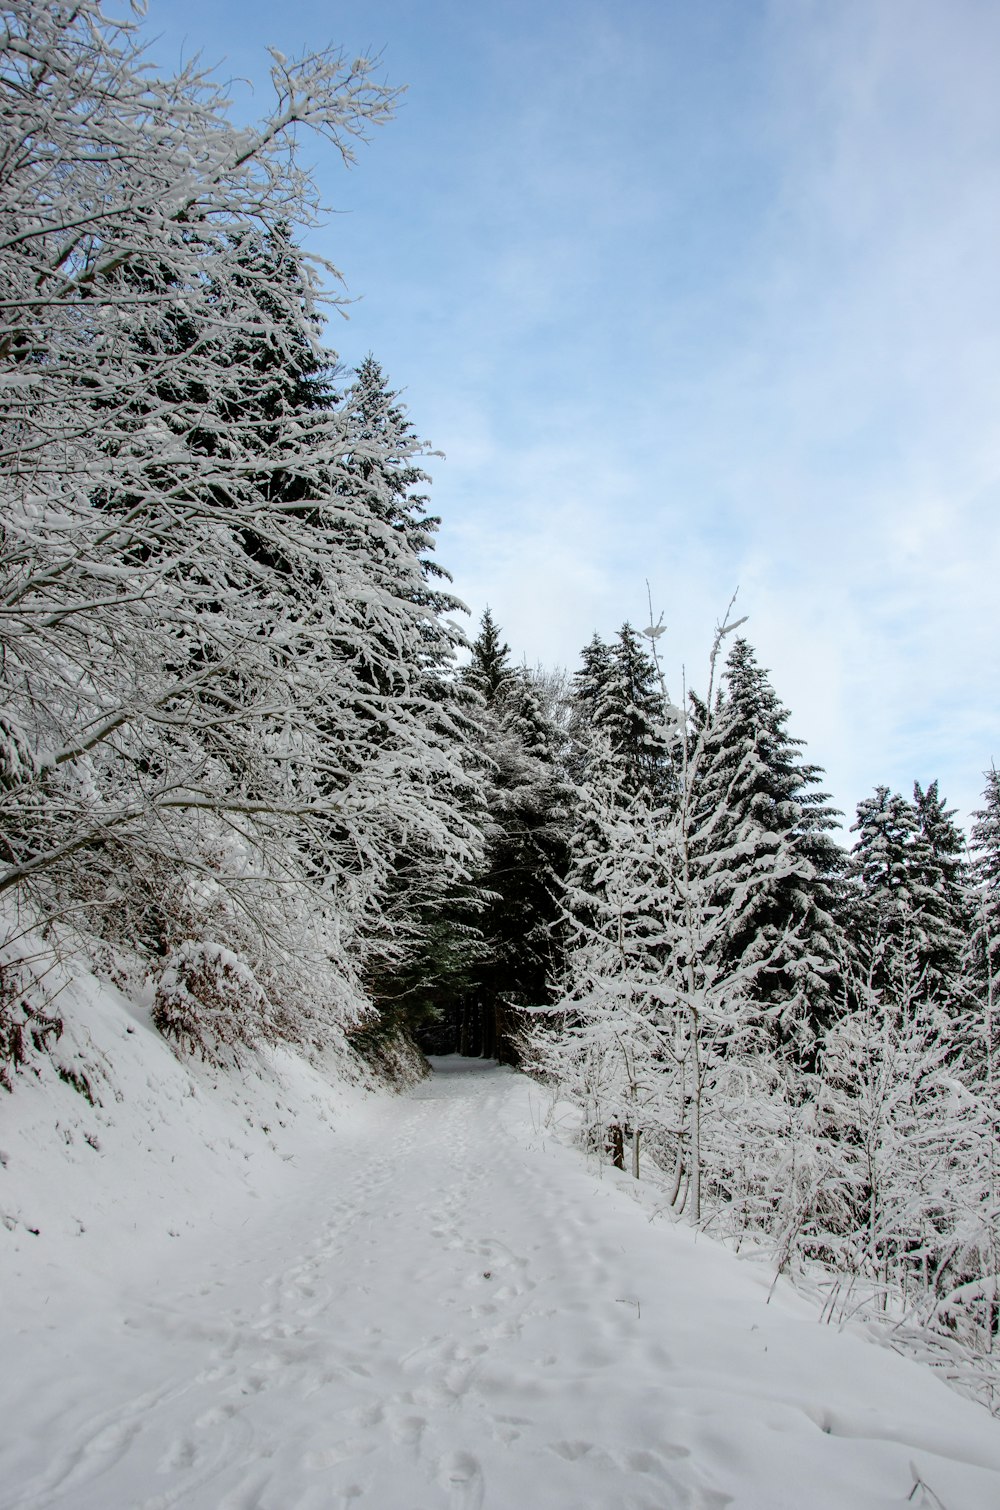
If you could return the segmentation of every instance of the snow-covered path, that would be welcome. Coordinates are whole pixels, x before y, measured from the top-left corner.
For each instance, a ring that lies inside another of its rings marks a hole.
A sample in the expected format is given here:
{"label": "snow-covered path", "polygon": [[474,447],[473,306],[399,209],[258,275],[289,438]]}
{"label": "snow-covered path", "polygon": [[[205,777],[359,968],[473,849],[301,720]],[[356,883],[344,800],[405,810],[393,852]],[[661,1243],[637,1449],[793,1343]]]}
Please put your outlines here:
{"label": "snow-covered path", "polygon": [[917,1365],[858,1337],[818,1325],[814,1310],[782,1286],[768,1303],[769,1274],[637,1205],[626,1178],[600,1170],[544,1133],[539,1089],[510,1072],[455,1059],[405,1098],[381,1100],[311,1157],[274,1199],[227,1210],[138,1273],[81,1277],[36,1314],[8,1314],[0,1478],[0,1507],[100,1510],[537,1510],[886,1510],[911,1504],[958,1510],[995,1510],[1000,1504],[1000,1426]]}

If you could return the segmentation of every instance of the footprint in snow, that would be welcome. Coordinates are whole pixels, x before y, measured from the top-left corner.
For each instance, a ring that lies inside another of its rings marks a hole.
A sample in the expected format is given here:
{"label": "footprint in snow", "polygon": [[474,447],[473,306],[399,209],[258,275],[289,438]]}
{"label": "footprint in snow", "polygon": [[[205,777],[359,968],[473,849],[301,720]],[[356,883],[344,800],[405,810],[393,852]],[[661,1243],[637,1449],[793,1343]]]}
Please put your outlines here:
{"label": "footprint in snow", "polygon": [[187,1471],[194,1467],[198,1460],[198,1451],[194,1444],[188,1439],[182,1439],[171,1443],[157,1464],[155,1470],[157,1474],[171,1474],[182,1470]]}
{"label": "footprint in snow", "polygon": [[326,1449],[307,1453],[304,1461],[307,1467],[314,1470],[321,1470],[331,1468],[351,1459],[368,1455],[376,1450],[376,1444],[365,1438],[355,1437],[345,1439]]}
{"label": "footprint in snow", "polygon": [[593,1449],[593,1444],[589,1442],[576,1440],[577,1441],[561,1441],[550,1443],[549,1447],[552,1452],[567,1461],[574,1462],[590,1453]]}
{"label": "footprint in snow", "polygon": [[483,1503],[484,1487],[482,1472],[477,1459],[471,1454],[464,1452],[454,1452],[446,1455],[439,1461],[437,1471],[438,1482],[449,1492],[449,1510],[480,1510]]}
{"label": "footprint in snow", "polygon": [[381,1424],[385,1416],[385,1409],[381,1404],[376,1403],[355,1409],[351,1414],[354,1421],[361,1427],[370,1429]]}
{"label": "footprint in snow", "polygon": [[419,1453],[421,1440],[426,1426],[426,1420],[421,1415],[408,1415],[390,1420],[389,1427],[393,1439],[400,1444],[414,1449]]}

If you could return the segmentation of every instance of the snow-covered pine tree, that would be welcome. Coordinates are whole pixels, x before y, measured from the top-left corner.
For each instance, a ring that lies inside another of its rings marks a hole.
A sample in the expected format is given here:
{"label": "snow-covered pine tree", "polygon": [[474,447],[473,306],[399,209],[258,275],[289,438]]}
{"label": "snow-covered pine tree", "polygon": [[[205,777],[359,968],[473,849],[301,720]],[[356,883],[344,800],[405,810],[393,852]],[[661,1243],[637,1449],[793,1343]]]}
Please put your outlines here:
{"label": "snow-covered pine tree", "polygon": [[915,950],[915,965],[925,994],[960,1013],[964,999],[963,958],[970,904],[960,850],[962,839],[939,795],[936,781],[924,792],[917,783],[913,804],[884,785],[858,804],[856,821],[851,830],[858,836],[850,856],[851,893],[848,914],[850,940],[867,974],[871,962],[872,983],[881,992],[900,974],[895,955],[902,949]]}
{"label": "snow-covered pine tree", "polygon": [[495,1003],[496,1050],[509,1059],[518,1023],[518,1008],[551,1001],[553,984],[561,962],[562,938],[560,924],[559,888],[567,866],[567,826],[570,794],[562,768],[562,735],[555,721],[550,717],[537,679],[524,668],[518,668],[502,687],[494,711],[497,716],[497,737],[491,753],[495,763],[490,782],[487,868],[481,881],[487,901],[481,922],[487,949],[482,987],[485,1001]]}
{"label": "snow-covered pine tree", "polygon": [[841,944],[838,920],[839,882],[844,866],[842,851],[829,835],[839,816],[819,787],[822,771],[801,759],[802,742],[788,733],[789,710],[782,705],[747,639],[736,638],[727,658],[720,695],[711,708],[694,700],[693,730],[698,756],[691,764],[699,837],[696,845],[699,863],[714,874],[712,905],[724,909],[730,920],[724,950],[728,967],[742,971],[747,995],[771,1022],[781,1042],[794,1045],[808,1059],[818,1026],[830,1018],[837,989]]}
{"label": "snow-covered pine tree", "polygon": [[[997,1030],[996,1015],[1000,1007],[1000,774],[995,767],[986,773],[987,783],[983,798],[984,806],[975,811],[971,835],[972,922],[967,956],[972,986],[980,1004],[984,1026],[984,1044],[990,1045]],[[992,1022],[993,1032],[988,1031]]]}
{"label": "snow-covered pine tree", "polygon": [[670,785],[670,761],[662,743],[660,699],[655,665],[632,626],[626,622],[610,644],[606,644],[596,632],[581,652],[581,665],[572,677],[569,707],[567,765],[575,781],[586,783],[595,761],[613,759],[623,774],[625,792],[644,790],[658,794]]}
{"label": "snow-covered pine tree", "polygon": [[610,671],[611,651],[596,631],[580,654],[580,665],[572,677],[570,685],[568,720],[567,767],[574,781],[583,782],[592,755],[590,749],[596,730],[597,722],[596,709]]}
{"label": "snow-covered pine tree", "polygon": [[[579,823],[587,825],[591,809],[585,794],[590,787],[602,793],[598,807],[614,792],[626,803],[640,792],[655,803],[674,787],[673,754],[664,741],[663,706],[656,665],[630,624],[625,623],[610,646],[596,633],[581,653],[581,664],[572,679],[568,713],[567,771],[584,797],[579,804]],[[599,827],[590,836],[581,828],[575,837],[574,884],[578,901],[594,880],[586,875],[587,855],[599,855],[602,843]]]}
{"label": "snow-covered pine tree", "polygon": [[476,959],[457,999],[448,1008],[453,1043],[466,1052],[513,1059],[519,1007],[548,1001],[560,951],[558,888],[565,869],[568,787],[563,770],[564,735],[550,708],[546,682],[526,669],[510,666],[510,651],[492,614],[487,608],[461,681],[480,700],[479,739],[487,769],[485,795],[486,854],[472,893],[459,898],[451,914],[459,928],[467,929],[473,921],[480,938]]}
{"label": "snow-covered pine tree", "polygon": [[951,1001],[955,1014],[963,1012],[967,993],[963,975],[963,963],[973,912],[966,837],[955,821],[955,809],[946,807],[935,780],[925,789],[915,781],[913,802],[921,838],[926,849],[926,859],[915,862],[922,867],[922,904],[926,967],[929,980],[942,1002]]}
{"label": "snow-covered pine tree", "polygon": [[502,640],[500,630],[488,605],[481,618],[479,633],[472,643],[470,660],[463,672],[463,681],[478,693],[488,708],[497,707],[503,687],[514,673],[510,661],[510,646]]}
{"label": "snow-covered pine tree", "polygon": [[[380,690],[392,703],[370,723],[367,748],[392,743],[398,717],[410,714],[425,730],[429,771],[433,766],[434,798],[466,845],[453,857],[428,844],[425,828],[409,823],[395,835],[385,884],[378,892],[378,914],[368,920],[365,930],[370,959],[366,977],[379,1007],[382,1033],[405,1022],[411,1032],[436,1017],[441,1005],[466,986],[479,949],[473,919],[478,903],[468,883],[472,868],[481,867],[485,800],[476,699],[454,671],[455,650],[465,640],[449,616],[465,607],[447,588],[451,577],[432,555],[439,520],[427,512],[427,474],[417,463],[427,449],[416,437],[406,411],[371,354],[361,364],[345,396],[343,414],[350,447],[338,470],[338,491],[355,505],[364,502],[360,533],[351,529],[351,547],[372,554],[363,534],[371,517],[381,525],[369,571],[410,607],[408,641],[401,643],[399,625],[390,626],[392,638],[383,645],[384,663],[358,663],[356,674],[369,690],[365,700],[370,718]],[[404,679],[391,687],[386,679],[386,662],[405,671]]]}

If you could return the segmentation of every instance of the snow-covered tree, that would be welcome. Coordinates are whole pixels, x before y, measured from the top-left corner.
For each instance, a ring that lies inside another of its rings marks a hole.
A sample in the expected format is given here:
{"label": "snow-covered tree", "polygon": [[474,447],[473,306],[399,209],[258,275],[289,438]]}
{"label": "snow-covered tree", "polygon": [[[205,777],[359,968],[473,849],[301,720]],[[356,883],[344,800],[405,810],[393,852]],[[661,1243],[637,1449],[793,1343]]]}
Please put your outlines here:
{"label": "snow-covered tree", "polygon": [[810,1233],[814,1246],[835,1268],[867,1278],[881,1306],[905,1304],[914,1314],[989,1350],[995,1345],[1000,1222],[996,1148],[996,1113],[956,1052],[950,1005],[929,992],[920,929],[905,921],[888,952],[876,946],[854,957],[849,1009],[825,1032],[816,1097],[817,1121],[825,1137],[829,1164],[823,1227]]}
{"label": "snow-covered tree", "polygon": [[[696,1220],[700,1218],[704,1178],[721,1190],[727,1178],[714,1089],[767,1046],[749,1009],[749,989],[760,970],[777,960],[789,941],[780,931],[749,961],[729,948],[743,913],[745,893],[763,886],[791,865],[791,838],[752,855],[739,887],[726,886],[731,849],[714,841],[725,814],[705,804],[702,771],[710,756],[710,723],[691,730],[661,685],[653,747],[671,754],[675,776],[666,788],[635,787],[627,762],[616,761],[612,730],[597,747],[582,798],[581,819],[567,889],[567,910],[573,923],[563,996],[548,1015],[557,1025],[554,1041],[540,1030],[533,1047],[549,1073],[560,1073],[560,1062],[595,1119],[591,1136],[599,1137],[602,1118],[645,1134],[652,1155],[673,1168],[673,1200],[688,1200]],[[719,647],[736,626],[724,625],[717,632],[706,707],[714,704],[712,680]]]}
{"label": "snow-covered tree", "polygon": [[[171,80],[147,68],[130,25],[112,22],[89,0],[71,8],[29,0],[10,9],[0,43],[0,89],[8,149],[0,155],[0,387],[5,395],[0,434],[0,640],[5,723],[0,892],[29,895],[39,914],[70,913],[90,930],[128,932],[130,915],[144,920],[139,943],[163,961],[191,942],[250,952],[272,1019],[294,1030],[295,1002],[327,1003],[335,1021],[361,1009],[356,973],[403,835],[419,835],[444,876],[462,876],[478,845],[475,824],[449,800],[466,778],[461,744],[427,681],[431,660],[440,674],[451,642],[428,584],[432,520],[390,480],[409,464],[415,447],[398,429],[365,443],[377,480],[359,470],[358,400],[335,402],[328,375],[333,359],[318,346],[319,274],[291,243],[289,226],[311,220],[315,191],[298,158],[301,133],[312,130],[351,162],[356,141],[391,112],[392,97],[364,58],[350,63],[332,50],[291,61],[273,53],[274,108],[255,129],[232,126],[223,93],[192,65]],[[172,874],[173,882],[131,909],[132,877]]]}
{"label": "snow-covered tree", "polygon": [[780,1037],[808,1054],[818,1024],[831,1016],[841,950],[838,919],[838,881],[843,868],[843,853],[829,835],[839,816],[818,786],[823,773],[800,757],[802,742],[788,734],[789,711],[781,704],[746,638],[736,638],[727,658],[722,691],[713,708],[694,703],[694,724],[699,756],[693,765],[701,863],[712,867],[716,889],[712,904],[725,910],[729,919],[725,952],[731,966],[745,971],[747,995],[768,1015]]}
{"label": "snow-covered tree", "polygon": [[490,610],[486,609],[461,682],[479,699],[478,746],[485,763],[485,859],[475,878],[474,894],[459,902],[452,914],[463,929],[473,920],[480,940],[476,959],[459,998],[450,1005],[453,1041],[465,1051],[512,1058],[519,1007],[549,1000],[560,949],[558,887],[565,868],[568,788],[563,769],[564,735],[551,707],[546,682],[525,668],[510,665],[510,651]]}
{"label": "snow-covered tree", "polygon": [[975,811],[971,834],[972,870],[971,879],[973,884],[972,903],[973,918],[970,942],[971,965],[981,996],[993,1004],[997,1004],[1000,987],[1000,774],[994,766],[988,773],[983,807]]}
{"label": "snow-covered tree", "polygon": [[482,616],[479,633],[472,643],[470,660],[463,672],[463,680],[477,692],[488,708],[494,707],[500,697],[502,689],[514,673],[510,661],[510,646],[502,640],[502,635],[488,605]]}
{"label": "snow-covered tree", "polygon": [[630,794],[642,790],[659,795],[670,784],[669,759],[662,739],[660,697],[655,664],[631,624],[625,623],[611,644],[606,646],[596,634],[582,653],[582,664],[573,681],[572,733],[576,747],[572,761],[574,774],[585,780],[595,760],[607,759],[607,751],[621,772],[623,793]]}
{"label": "snow-covered tree", "polygon": [[852,945],[865,959],[874,958],[874,985],[881,991],[900,973],[895,956],[901,949],[913,950],[924,991],[939,1001],[952,1001],[959,1008],[963,997],[962,964],[969,903],[960,851],[962,840],[940,798],[935,781],[925,792],[917,785],[913,804],[884,785],[858,804],[856,821],[851,830],[858,835],[851,854],[850,875],[853,888],[848,915]]}

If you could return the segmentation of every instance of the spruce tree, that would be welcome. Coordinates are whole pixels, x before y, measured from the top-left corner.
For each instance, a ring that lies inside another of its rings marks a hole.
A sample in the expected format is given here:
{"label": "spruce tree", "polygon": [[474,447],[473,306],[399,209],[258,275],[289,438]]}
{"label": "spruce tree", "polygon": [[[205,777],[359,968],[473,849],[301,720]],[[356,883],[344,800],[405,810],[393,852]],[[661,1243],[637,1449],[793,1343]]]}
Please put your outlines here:
{"label": "spruce tree", "polygon": [[496,708],[498,733],[492,751],[495,761],[489,801],[488,866],[481,880],[488,899],[481,923],[488,952],[482,982],[485,1002],[493,1001],[499,1041],[510,1036],[517,1024],[517,1008],[549,1002],[559,958],[560,941],[558,888],[566,867],[566,823],[568,790],[561,767],[562,736],[545,708],[533,675],[521,668],[504,683]]}
{"label": "spruce tree", "polygon": [[744,971],[747,995],[777,1024],[780,1038],[797,1040],[806,1054],[820,1024],[830,1018],[838,985],[840,938],[837,916],[843,855],[830,835],[838,816],[819,787],[822,771],[800,757],[803,742],[788,733],[789,710],[782,705],[747,640],[735,640],[725,666],[724,685],[713,709],[696,705],[692,729],[700,753],[692,772],[698,827],[696,850],[699,866],[713,874],[714,905],[729,910],[731,926],[725,949],[729,966]]}
{"label": "spruce tree", "polygon": [[465,1052],[512,1059],[520,1008],[549,1000],[560,945],[557,891],[565,866],[565,817],[569,791],[563,770],[564,737],[548,705],[544,683],[528,670],[510,666],[510,651],[493,616],[487,608],[460,682],[479,701],[477,746],[485,767],[485,859],[470,890],[457,899],[448,914],[465,945],[468,968],[444,1007],[446,1031],[423,1036],[436,1047],[450,1043]]}
{"label": "spruce tree", "polygon": [[371,515],[385,526],[382,546],[388,569],[397,569],[402,591],[414,602],[429,610],[425,625],[429,658],[449,660],[461,637],[442,623],[439,615],[464,609],[447,587],[451,575],[433,558],[434,542],[440,519],[427,511],[428,499],[423,489],[432,480],[417,462],[426,449],[415,433],[399,394],[391,389],[381,366],[371,353],[361,363],[343,400],[349,449],[339,462],[340,486],[349,497],[364,496]]}
{"label": "spruce tree", "polygon": [[859,803],[852,831],[858,834],[850,859],[851,899],[847,914],[852,945],[861,962],[862,975],[890,1003],[893,983],[904,969],[908,980],[915,973],[914,991],[923,998],[932,998],[959,1013],[965,1005],[962,960],[969,905],[960,851],[961,837],[933,782],[925,792],[917,783],[913,803],[883,785]]}
{"label": "spruce tree", "polygon": [[914,807],[925,852],[915,862],[920,874],[922,904],[923,954],[929,982],[942,1001],[950,1000],[957,1009],[964,1005],[963,963],[973,912],[965,836],[955,822],[955,809],[946,808],[935,780],[924,790],[918,781],[914,785]]}
{"label": "spruce tree", "polygon": [[596,632],[580,654],[580,666],[572,677],[569,706],[567,766],[574,780],[580,782],[584,781],[592,756],[592,747],[597,725],[597,710],[604,686],[610,673],[611,650]]}
{"label": "spruce tree", "polygon": [[626,621],[609,649],[606,672],[602,677],[594,703],[593,722],[606,738],[620,766],[623,777],[623,791],[629,793],[646,792],[657,798],[667,789],[669,760],[662,730],[662,696],[655,665],[634,629]]}
{"label": "spruce tree", "polygon": [[[428,512],[425,488],[430,479],[417,462],[425,449],[379,363],[370,354],[361,364],[343,398],[342,416],[346,442],[336,475],[337,491],[344,503],[346,544],[369,557],[371,574],[408,607],[405,641],[393,621],[374,619],[365,648],[355,653],[354,666],[361,693],[352,700],[363,738],[350,754],[363,761],[382,753],[391,759],[396,743],[396,719],[404,708],[427,730],[431,754],[422,777],[472,844],[478,867],[483,851],[484,799],[479,725],[474,698],[452,665],[461,634],[445,616],[463,607],[448,589],[450,576],[433,556],[438,519]],[[412,1033],[434,1022],[466,981],[478,948],[469,891],[471,870],[427,845],[420,825],[402,824],[392,833],[378,906],[365,925],[369,960],[366,980],[379,1011],[381,1034],[403,1027]]]}
{"label": "spruce tree", "polygon": [[989,988],[995,993],[1000,979],[1000,774],[995,767],[986,773],[987,784],[984,794],[984,806],[973,813],[974,821],[971,833],[972,877],[975,885],[974,908],[975,913],[973,958],[980,985]]}
{"label": "spruce tree", "polygon": [[509,644],[501,641],[501,633],[488,606],[482,616],[479,634],[472,644],[470,661],[463,674],[465,682],[479,694],[489,709],[495,709],[503,687],[512,675]]}

